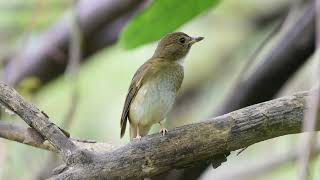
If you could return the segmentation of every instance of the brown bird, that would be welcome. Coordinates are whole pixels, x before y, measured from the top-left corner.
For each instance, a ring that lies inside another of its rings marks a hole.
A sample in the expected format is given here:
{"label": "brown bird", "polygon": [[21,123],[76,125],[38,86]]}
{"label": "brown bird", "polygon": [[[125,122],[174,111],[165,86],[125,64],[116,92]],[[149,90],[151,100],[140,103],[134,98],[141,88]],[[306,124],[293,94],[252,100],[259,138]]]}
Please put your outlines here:
{"label": "brown bird", "polygon": [[121,138],[125,134],[127,119],[129,120],[130,126],[130,139],[136,138],[139,139],[143,136],[147,135],[152,125],[156,123],[159,123],[161,127],[160,132],[164,136],[168,130],[163,126],[162,122],[166,117],[173,105],[178,91],[181,86],[183,80],[184,74],[183,62],[192,45],[195,43],[205,38],[201,37],[191,37],[181,31],[168,34],[161,39],[152,57],[139,68],[134,75],[127,94],[121,118]]}

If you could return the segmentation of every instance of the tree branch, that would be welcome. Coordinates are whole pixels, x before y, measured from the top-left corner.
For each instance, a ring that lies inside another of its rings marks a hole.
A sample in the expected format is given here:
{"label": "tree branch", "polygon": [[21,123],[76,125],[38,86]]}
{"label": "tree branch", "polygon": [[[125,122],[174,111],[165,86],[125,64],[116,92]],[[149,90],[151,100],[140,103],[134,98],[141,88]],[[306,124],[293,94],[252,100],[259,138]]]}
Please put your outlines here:
{"label": "tree branch", "polygon": [[31,128],[29,128],[19,124],[15,124],[4,121],[0,121],[0,137],[6,139],[19,142],[25,144],[39,148],[49,150],[49,151],[58,152],[56,148],[46,141],[36,132]]}
{"label": "tree branch", "polygon": [[[6,139],[14,141],[28,145],[46,150],[47,150],[58,153],[58,149],[51,145],[51,143],[45,140],[33,129],[23,125],[16,123],[12,123],[5,121],[0,121],[0,137]],[[114,150],[118,147],[117,146],[106,143],[100,143],[95,141],[89,140],[82,140],[74,138],[70,138],[70,139],[75,145],[83,150],[86,150],[91,151],[97,153],[106,152]]]}
{"label": "tree branch", "polygon": [[[300,133],[303,119],[303,113],[305,109],[309,109],[306,104],[306,99],[314,97],[312,93],[304,92],[262,103],[245,108],[199,123],[192,124],[176,128],[172,130],[164,137],[158,134],[143,137],[140,141],[134,141],[120,148],[97,149],[88,142],[78,144],[68,138],[54,125],[49,120],[45,115],[33,105],[25,101],[17,92],[5,85],[0,84],[0,102],[8,108],[13,111],[44,137],[51,142],[60,154],[64,157],[67,150],[74,154],[67,159],[67,165],[57,173],[52,179],[83,179],[106,178],[111,179],[144,177],[148,177],[168,171],[175,168],[183,168],[212,161],[216,154],[221,154],[248,146],[261,141],[288,134]],[[320,129],[318,125],[317,130]]]}
{"label": "tree branch", "polygon": [[262,103],[238,110],[204,122],[179,127],[172,130],[164,137],[158,134],[143,137],[140,141],[134,141],[123,147],[111,152],[97,155],[92,161],[68,166],[59,174],[53,177],[53,179],[83,179],[106,178],[111,179],[144,177],[148,177],[176,168],[183,168],[196,165],[200,163],[210,162],[215,155],[239,149],[261,141],[284,135],[296,133],[300,133],[303,116],[303,112],[305,108],[305,100],[310,94],[304,92],[290,96]]}
{"label": "tree branch", "polygon": [[22,96],[18,94],[15,90],[4,84],[0,82],[0,104],[1,104],[21,117],[29,126],[33,128],[42,136],[46,139],[50,141],[52,145],[56,148],[61,155],[65,158],[69,157],[72,153],[76,152],[77,148],[59,128],[49,120],[49,118],[44,112],[40,110],[32,104],[25,101]]}

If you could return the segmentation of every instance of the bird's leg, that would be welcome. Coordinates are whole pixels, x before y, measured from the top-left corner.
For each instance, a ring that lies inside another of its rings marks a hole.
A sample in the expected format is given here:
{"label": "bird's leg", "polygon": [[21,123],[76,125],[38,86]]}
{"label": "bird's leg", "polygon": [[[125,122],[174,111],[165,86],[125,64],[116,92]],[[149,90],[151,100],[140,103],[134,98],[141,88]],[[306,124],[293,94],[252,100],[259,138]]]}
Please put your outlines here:
{"label": "bird's leg", "polygon": [[160,126],[160,131],[158,132],[164,136],[168,131],[161,122],[159,122]]}
{"label": "bird's leg", "polygon": [[137,131],[137,136],[133,139],[141,140],[141,137],[139,131],[139,127],[138,124],[136,129]]}

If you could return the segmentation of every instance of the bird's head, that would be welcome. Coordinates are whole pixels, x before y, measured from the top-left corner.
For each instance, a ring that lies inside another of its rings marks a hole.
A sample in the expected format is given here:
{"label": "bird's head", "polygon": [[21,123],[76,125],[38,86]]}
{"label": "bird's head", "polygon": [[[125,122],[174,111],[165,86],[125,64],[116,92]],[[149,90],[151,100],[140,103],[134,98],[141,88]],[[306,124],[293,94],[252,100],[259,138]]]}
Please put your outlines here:
{"label": "bird's head", "polygon": [[190,49],[193,44],[200,41],[204,39],[203,37],[191,37],[186,34],[182,32],[173,32],[175,33],[170,33],[163,37],[158,44],[158,45],[154,54],[153,57],[162,58],[174,61],[182,59],[186,56]]}

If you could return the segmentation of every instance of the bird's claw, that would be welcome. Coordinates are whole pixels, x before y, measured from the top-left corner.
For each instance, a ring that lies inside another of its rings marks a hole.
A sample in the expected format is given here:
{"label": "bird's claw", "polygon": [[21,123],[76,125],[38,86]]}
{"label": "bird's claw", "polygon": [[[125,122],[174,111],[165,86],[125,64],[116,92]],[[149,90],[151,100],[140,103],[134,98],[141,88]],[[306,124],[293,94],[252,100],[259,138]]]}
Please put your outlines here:
{"label": "bird's claw", "polygon": [[168,132],[169,131],[165,128],[161,128],[159,132],[162,136],[166,135]]}
{"label": "bird's claw", "polygon": [[141,140],[142,137],[139,135],[138,135],[133,139],[137,140]]}

